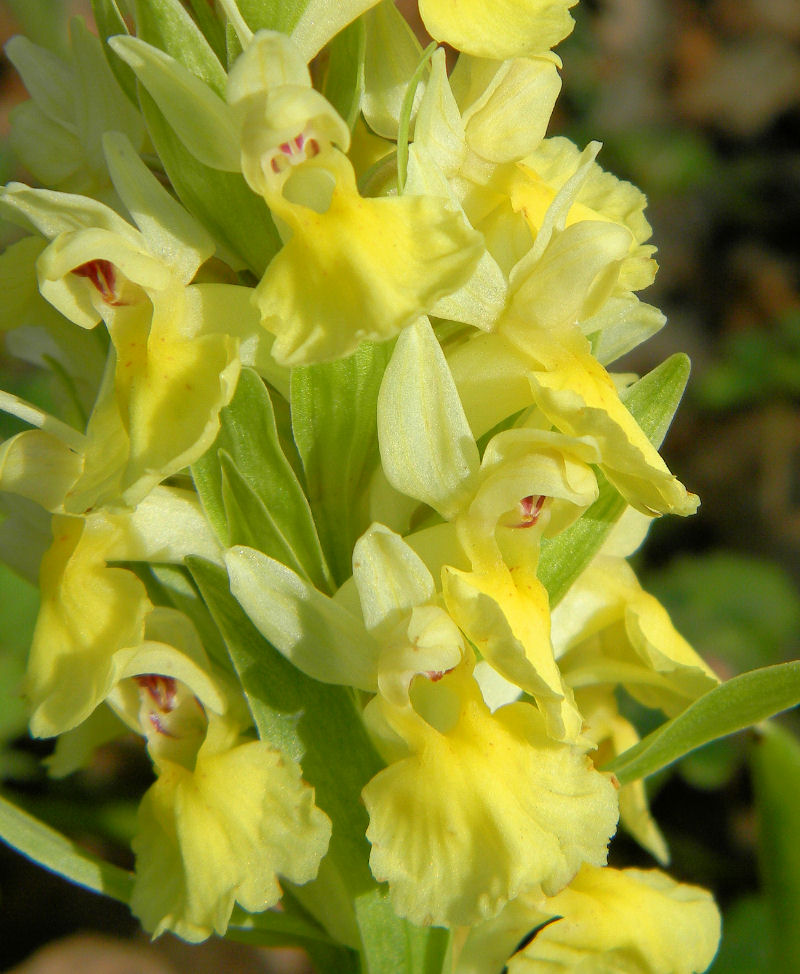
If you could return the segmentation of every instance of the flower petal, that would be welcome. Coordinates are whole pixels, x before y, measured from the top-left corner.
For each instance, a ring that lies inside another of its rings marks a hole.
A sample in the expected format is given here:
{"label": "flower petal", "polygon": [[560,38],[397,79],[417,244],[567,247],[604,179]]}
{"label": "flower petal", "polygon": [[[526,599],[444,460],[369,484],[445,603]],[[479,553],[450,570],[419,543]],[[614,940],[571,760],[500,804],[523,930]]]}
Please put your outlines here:
{"label": "flower petal", "polygon": [[436,40],[447,42],[458,50],[482,57],[502,60],[518,56],[531,56],[547,51],[570,33],[575,24],[568,11],[577,0],[494,0],[489,5],[481,0],[420,0],[420,12],[427,30]]}
{"label": "flower petal", "polygon": [[593,770],[580,749],[554,742],[545,735],[541,719],[530,704],[513,704],[490,715],[471,676],[458,670],[435,685],[458,695],[461,704],[455,724],[446,734],[429,727],[410,756],[395,763],[377,774],[362,792],[371,819],[367,835],[373,846],[369,864],[378,881],[388,880],[394,910],[417,924],[465,925],[496,914],[506,901],[526,890],[556,891],[569,881],[582,862],[604,863],[606,843],[616,824],[616,794],[609,778]]}
{"label": "flower petal", "polygon": [[581,734],[582,718],[575,705],[570,691],[564,683],[554,657],[550,639],[549,605],[545,589],[534,575],[521,571],[512,574],[504,565],[491,571],[463,572],[446,566],[442,572],[445,598],[450,614],[487,661],[505,678],[533,695],[546,717],[549,734],[556,740],[577,740]]}
{"label": "flower petal", "polygon": [[139,830],[133,844],[136,855],[136,880],[130,906],[154,937],[168,929],[194,943],[216,933],[224,935],[235,901],[249,912],[260,912],[276,904],[281,894],[277,873],[301,885],[313,878],[326,851],[331,831],[330,820],[314,805],[314,791],[300,779],[300,767],[263,742],[249,742],[215,754],[207,746],[201,750],[194,773],[176,764],[165,768],[143,799],[139,813]]}
{"label": "flower petal", "polygon": [[547,909],[561,918],[543,928],[523,950],[509,961],[508,974],[560,974],[577,970],[627,971],[634,969],[642,974],[695,974],[706,970],[714,958],[720,938],[720,915],[709,893],[697,887],[678,883],[660,871],[598,869],[585,866],[567,889],[547,902]]}
{"label": "flower petal", "polygon": [[428,311],[439,298],[456,290],[467,281],[481,254],[480,236],[470,228],[462,216],[441,199],[410,196],[392,198],[364,199],[357,192],[351,169],[336,180],[329,208],[323,214],[301,205],[286,206],[279,215],[292,229],[292,237],[269,266],[255,293],[264,326],[277,336],[272,352],[279,363],[292,366],[335,359],[351,353],[362,340],[386,341]]}

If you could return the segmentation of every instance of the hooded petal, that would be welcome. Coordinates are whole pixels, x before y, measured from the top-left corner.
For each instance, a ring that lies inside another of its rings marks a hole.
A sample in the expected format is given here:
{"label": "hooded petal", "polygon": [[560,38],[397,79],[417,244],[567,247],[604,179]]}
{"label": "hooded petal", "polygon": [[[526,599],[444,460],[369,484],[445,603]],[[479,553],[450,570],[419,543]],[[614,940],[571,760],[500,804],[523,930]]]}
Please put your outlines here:
{"label": "hooded petal", "polygon": [[368,630],[384,632],[390,631],[403,615],[415,607],[432,600],[435,594],[434,580],[421,559],[401,537],[382,525],[375,523],[356,542],[353,553],[353,577],[358,591],[363,617]]}

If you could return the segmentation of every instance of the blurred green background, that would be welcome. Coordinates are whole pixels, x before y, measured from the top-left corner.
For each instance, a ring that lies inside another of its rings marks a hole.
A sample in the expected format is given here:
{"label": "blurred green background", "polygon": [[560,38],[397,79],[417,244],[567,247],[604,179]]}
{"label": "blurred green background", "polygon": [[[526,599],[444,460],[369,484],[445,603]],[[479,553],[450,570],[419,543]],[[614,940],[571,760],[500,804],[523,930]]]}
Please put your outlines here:
{"label": "blurred green background", "polygon": [[[668,314],[668,327],[618,365],[619,371],[645,372],[676,350],[688,351],[695,366],[690,388],[663,450],[671,469],[703,499],[700,514],[688,520],[660,520],[635,562],[645,586],[666,604],[678,628],[723,676],[800,656],[800,36],[800,4],[795,0],[583,0],[575,10],[577,30],[558,50],[564,62],[564,89],[550,133],[568,135],[581,145],[594,138],[602,141],[601,165],[645,189],[661,266],[656,284],[643,296]],[[671,846],[673,875],[712,888],[725,914],[725,937],[713,974],[789,974],[800,971],[800,860],[800,752],[796,714],[780,718],[781,732],[762,738],[747,733],[706,747],[650,782],[654,813]],[[91,769],[60,783],[47,782],[39,761],[49,747],[27,739],[18,688],[36,609],[36,590],[0,566],[0,772],[5,790],[18,802],[121,864],[130,864],[124,846],[148,767],[134,744],[102,750]],[[49,941],[77,931],[103,931],[130,938],[136,930],[125,910],[47,876],[0,846],[0,969],[10,969]],[[297,958],[218,954],[221,947],[183,948],[165,938],[157,954],[139,953],[133,970],[158,970],[302,970]],[[19,31],[58,51],[69,13],[89,6],[66,0],[4,0],[0,5],[2,42]],[[7,60],[0,63],[0,177],[23,179],[7,141],[9,109],[26,95]],[[45,406],[53,393],[44,378],[1,354],[0,383]],[[622,834],[611,845],[614,865],[655,865]],[[20,427],[0,415],[0,436],[8,436]]]}

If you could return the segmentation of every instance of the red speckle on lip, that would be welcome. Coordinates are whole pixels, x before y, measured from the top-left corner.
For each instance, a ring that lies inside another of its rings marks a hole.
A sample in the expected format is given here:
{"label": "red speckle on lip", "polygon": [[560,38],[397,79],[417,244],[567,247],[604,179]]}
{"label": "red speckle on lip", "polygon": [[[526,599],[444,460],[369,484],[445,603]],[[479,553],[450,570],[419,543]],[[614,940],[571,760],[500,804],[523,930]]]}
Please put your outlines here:
{"label": "red speckle on lip", "polygon": [[97,259],[83,264],[73,269],[72,273],[80,277],[84,277],[90,280],[106,303],[113,306],[118,306],[123,304],[115,290],[116,282],[116,271],[114,266],[110,261],[103,259]]}
{"label": "red speckle on lip", "polygon": [[443,671],[425,671],[424,674],[431,682],[437,682],[454,669],[453,667]]}
{"label": "red speckle on lip", "polygon": [[520,500],[520,508],[522,516],[522,521],[518,524],[513,526],[517,528],[528,528],[537,523],[547,496],[539,494],[534,504],[534,495],[530,495]]}
{"label": "red speckle on lip", "polygon": [[168,713],[175,707],[177,688],[176,679],[156,674],[149,674],[135,677],[138,685],[147,692],[158,708],[162,711]]}

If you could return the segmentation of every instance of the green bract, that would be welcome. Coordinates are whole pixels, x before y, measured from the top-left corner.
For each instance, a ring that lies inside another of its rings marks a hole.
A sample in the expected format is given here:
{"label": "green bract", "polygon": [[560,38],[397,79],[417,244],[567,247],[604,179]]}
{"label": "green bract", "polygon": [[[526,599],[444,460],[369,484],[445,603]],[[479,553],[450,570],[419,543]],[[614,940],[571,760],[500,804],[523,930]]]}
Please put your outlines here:
{"label": "green bract", "polygon": [[[657,515],[691,515],[698,504],[657,453],[687,381],[688,361],[676,355],[635,383],[607,368],[663,324],[663,315],[636,297],[656,273],[642,193],[601,170],[596,142],[583,149],[547,134],[562,62],[550,49],[572,30],[571,0],[421,1],[420,14],[434,42],[424,51],[390,0],[190,0],[93,0],[99,39],[76,20],[66,61],[20,37],[7,46],[32,98],[12,116],[12,145],[38,184],[11,183],[0,191],[1,213],[23,232],[0,258],[0,324],[9,350],[54,380],[51,408],[0,391],[0,407],[28,427],[0,444],[0,557],[39,586],[41,600],[24,685],[33,735],[58,738],[48,770],[61,777],[86,765],[98,745],[130,732],[142,738],[155,775],[136,816],[133,876],[98,861],[6,801],[0,802],[0,835],[51,870],[128,902],[148,932],[201,940],[213,934],[305,947],[320,971],[408,974],[598,970],[688,974],[709,967],[719,938],[719,916],[710,894],[653,872],[609,869],[604,863],[618,821],[663,864],[669,855],[639,779],[701,744],[800,701],[795,663],[720,683],[639,583],[627,560]],[[617,687],[670,719],[645,739],[617,707]]]}

